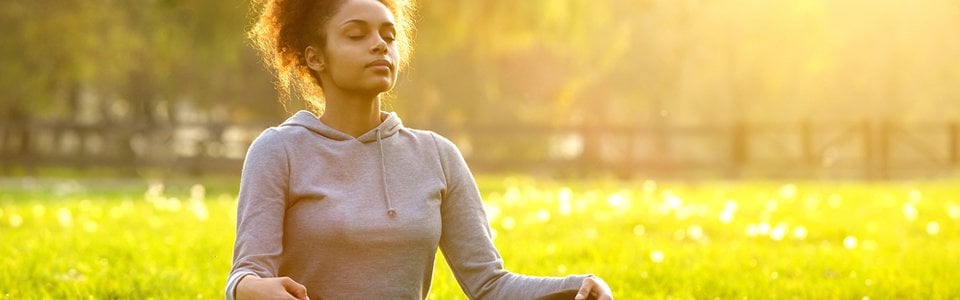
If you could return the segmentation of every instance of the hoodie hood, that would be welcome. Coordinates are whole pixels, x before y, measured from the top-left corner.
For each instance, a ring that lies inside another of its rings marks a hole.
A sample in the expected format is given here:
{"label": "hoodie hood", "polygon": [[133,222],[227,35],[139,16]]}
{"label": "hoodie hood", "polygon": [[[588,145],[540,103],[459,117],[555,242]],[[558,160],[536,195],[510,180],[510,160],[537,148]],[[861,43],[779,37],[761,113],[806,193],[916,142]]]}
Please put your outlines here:
{"label": "hoodie hood", "polygon": [[326,138],[337,141],[356,140],[364,144],[376,142],[379,149],[380,172],[387,216],[395,217],[397,213],[396,209],[392,206],[391,195],[387,179],[388,173],[386,166],[387,155],[383,144],[382,139],[392,136],[401,130],[403,126],[401,120],[394,111],[389,113],[381,111],[380,116],[383,121],[376,127],[356,138],[348,134],[335,129],[321,122],[318,117],[309,111],[301,110],[296,113],[279,126],[298,126],[306,128]]}
{"label": "hoodie hood", "polygon": [[382,122],[376,127],[356,138],[348,134],[333,128],[321,122],[317,116],[308,111],[300,110],[281,124],[280,126],[300,126],[308,129],[327,138],[338,141],[342,141],[355,139],[360,142],[365,143],[374,142],[378,140],[378,130],[380,139],[389,137],[400,131],[404,127],[398,115],[394,112],[380,112]]}

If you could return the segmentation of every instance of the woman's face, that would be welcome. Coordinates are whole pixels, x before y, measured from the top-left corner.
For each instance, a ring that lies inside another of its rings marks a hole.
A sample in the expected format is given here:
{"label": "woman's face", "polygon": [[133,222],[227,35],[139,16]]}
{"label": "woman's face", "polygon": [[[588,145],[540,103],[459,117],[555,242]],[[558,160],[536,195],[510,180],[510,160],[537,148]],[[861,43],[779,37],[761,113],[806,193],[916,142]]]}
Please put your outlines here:
{"label": "woman's face", "polygon": [[398,73],[398,60],[399,56],[395,39],[397,35],[393,14],[381,3],[375,0],[346,0],[339,10],[326,24],[326,47],[322,53],[322,59],[324,66],[320,71],[324,89],[337,88],[347,92],[366,94],[377,94],[388,91],[394,86]]}

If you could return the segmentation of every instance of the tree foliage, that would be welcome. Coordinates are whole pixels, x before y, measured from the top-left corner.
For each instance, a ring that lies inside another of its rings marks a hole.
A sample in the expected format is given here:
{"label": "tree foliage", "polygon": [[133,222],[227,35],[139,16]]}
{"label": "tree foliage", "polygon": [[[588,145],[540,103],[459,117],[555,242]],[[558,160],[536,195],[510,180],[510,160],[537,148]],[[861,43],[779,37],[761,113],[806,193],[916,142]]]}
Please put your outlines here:
{"label": "tree foliage", "polygon": [[[882,118],[907,119],[960,118],[960,23],[960,4],[945,0],[910,3],[898,0],[783,1],[741,0],[727,1],[617,0],[595,1],[582,0],[474,1],[420,1],[413,62],[405,72],[387,108],[400,111],[411,124],[425,126],[514,122],[553,124],[573,122],[658,123],[726,122],[737,119]],[[0,117],[21,120],[37,118],[74,119],[86,107],[103,120],[132,118],[176,123],[177,111],[188,110],[230,121],[278,120],[284,117],[267,73],[246,43],[244,32],[250,24],[251,3],[233,0],[60,0],[10,0],[0,2],[0,91]]]}

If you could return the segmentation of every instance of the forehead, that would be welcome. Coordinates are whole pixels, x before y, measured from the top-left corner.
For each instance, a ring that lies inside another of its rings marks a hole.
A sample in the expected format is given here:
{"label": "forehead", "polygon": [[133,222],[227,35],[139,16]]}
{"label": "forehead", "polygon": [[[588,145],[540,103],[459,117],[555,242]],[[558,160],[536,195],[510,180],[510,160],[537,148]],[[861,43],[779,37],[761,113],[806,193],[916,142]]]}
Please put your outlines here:
{"label": "forehead", "polygon": [[390,10],[383,4],[376,0],[345,0],[331,20],[330,25],[339,26],[352,21],[363,21],[370,24],[394,23],[394,17]]}

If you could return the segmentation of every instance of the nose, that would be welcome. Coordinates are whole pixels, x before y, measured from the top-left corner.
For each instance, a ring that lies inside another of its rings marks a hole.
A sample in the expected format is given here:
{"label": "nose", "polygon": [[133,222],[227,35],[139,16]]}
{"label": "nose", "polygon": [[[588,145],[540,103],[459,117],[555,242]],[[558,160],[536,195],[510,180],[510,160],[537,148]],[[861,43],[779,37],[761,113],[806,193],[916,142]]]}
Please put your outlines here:
{"label": "nose", "polygon": [[388,50],[387,43],[382,37],[378,37],[380,38],[376,38],[376,41],[371,50],[374,54],[386,54],[387,50]]}

